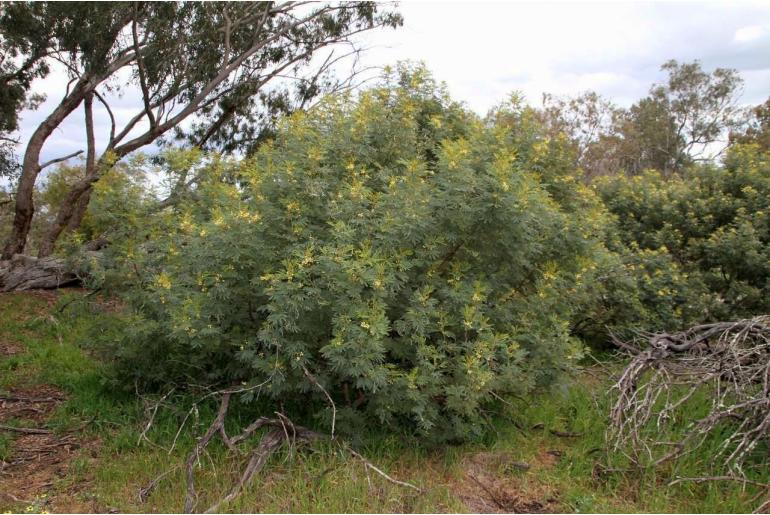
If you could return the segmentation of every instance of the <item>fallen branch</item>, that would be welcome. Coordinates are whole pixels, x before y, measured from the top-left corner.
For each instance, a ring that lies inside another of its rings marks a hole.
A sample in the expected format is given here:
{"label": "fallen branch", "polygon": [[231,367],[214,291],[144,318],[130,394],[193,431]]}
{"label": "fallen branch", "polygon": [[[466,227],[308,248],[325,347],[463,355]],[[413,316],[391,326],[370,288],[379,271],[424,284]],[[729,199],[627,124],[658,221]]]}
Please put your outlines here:
{"label": "fallen branch", "polygon": [[[271,456],[285,445],[293,447],[299,444],[306,444],[321,440],[325,440],[337,443],[345,451],[363,463],[366,471],[372,470],[388,481],[396,485],[422,492],[419,487],[396,479],[387,474],[345,443],[332,436],[323,434],[293,423],[290,419],[281,413],[276,413],[276,418],[259,417],[235,436],[228,436],[225,426],[225,421],[230,405],[233,390],[223,390],[221,394],[220,405],[216,416],[204,434],[198,441],[184,463],[186,474],[186,491],[184,507],[184,513],[193,513],[198,502],[198,494],[195,487],[195,467],[206,448],[217,435],[231,451],[236,451],[238,446],[259,430],[265,428],[269,430],[262,436],[257,447],[252,450],[248,462],[238,480],[226,495],[212,504],[204,513],[216,513],[222,505],[235,500],[265,466]],[[140,490],[140,498],[146,498],[163,476],[160,476],[144,489]]]}
{"label": "fallen branch", "polygon": [[0,401],[17,402],[40,403],[47,403],[60,402],[64,400],[64,398],[58,397],[42,397],[38,398],[34,397],[29,397],[10,395],[0,395]]}
{"label": "fallen branch", "polygon": [[691,477],[678,477],[667,484],[672,487],[673,485],[685,482],[693,482],[697,484],[706,482],[725,481],[739,482],[741,483],[770,489],[770,483],[765,483],[746,479],[741,477],[731,476],[713,476]]}
{"label": "fallen branch", "polygon": [[491,500],[504,512],[509,512],[509,506],[501,501],[488,487],[473,475],[469,473],[469,477],[477,484],[478,484]]}
{"label": "fallen branch", "polygon": [[31,428],[17,427],[5,425],[0,424],[0,430],[12,432],[18,432],[28,434],[51,434],[52,432],[51,430],[39,428]]}
{"label": "fallen branch", "polygon": [[34,501],[30,500],[26,500],[18,497],[8,492],[2,492],[2,494],[6,496],[13,501],[19,503],[27,504],[28,505],[32,505]]}
{"label": "fallen branch", "polygon": [[77,262],[73,262],[52,256],[41,258],[17,254],[9,261],[0,262],[0,292],[21,291],[33,289],[52,289],[79,284],[87,273],[87,269],[91,261],[100,259],[100,252],[86,251],[78,258]]}
{"label": "fallen branch", "polygon": [[[632,358],[613,388],[618,395],[611,411],[607,439],[612,451],[621,453],[637,468],[651,468],[695,452],[712,435],[719,434],[719,443],[711,457],[712,464],[726,473],[696,478],[677,478],[671,484],[686,481],[737,481],[767,488],[766,484],[747,479],[745,473],[749,460],[767,460],[767,455],[759,456],[756,451],[770,442],[770,316],[761,316],[746,320],[697,325],[681,332],[652,334],[620,346],[631,354]],[[707,394],[712,406],[705,415],[693,420],[684,435],[675,441],[662,440],[663,429],[675,420],[679,425],[691,415],[690,404],[700,402],[703,394]]]}
{"label": "fallen branch", "polygon": [[208,508],[205,513],[216,513],[221,505],[230,502],[236,498],[251,480],[255,474],[262,470],[267,462],[270,456],[280,448],[286,440],[285,436],[286,432],[281,429],[274,428],[269,431],[261,440],[258,446],[253,452],[249,461],[237,483],[233,486],[228,494]]}
{"label": "fallen branch", "polygon": [[348,446],[345,446],[345,448],[349,453],[363,462],[365,467],[372,470],[388,481],[396,485],[409,488],[414,490],[418,492],[423,492],[423,490],[415,485],[397,480],[393,478],[384,472],[374,465],[368,460]]}
{"label": "fallen branch", "polygon": [[160,482],[166,477],[180,468],[181,465],[178,465],[164,472],[159,475],[154,479],[146,486],[140,489],[138,494],[140,503],[145,503],[151,494]]}
{"label": "fallen branch", "polygon": [[137,441],[137,445],[141,443],[142,439],[146,441],[152,445],[156,445],[147,438],[147,434],[151,428],[157,414],[159,408],[170,395],[174,392],[175,388],[172,388],[165,394],[156,402],[152,408],[146,408],[146,411],[150,411],[150,415],[146,424],[143,430],[140,434]]}
{"label": "fallen branch", "polygon": [[563,438],[574,438],[583,436],[583,433],[579,432],[566,432],[553,429],[549,431],[552,435]]}
{"label": "fallen branch", "polygon": [[73,297],[66,302],[61,305],[57,311],[58,315],[59,314],[63,313],[65,309],[75,302],[79,301],[83,301],[101,292],[102,288],[99,287],[82,296],[77,296]]}
{"label": "fallen branch", "polygon": [[767,513],[770,508],[770,499],[769,497],[766,501],[755,510],[751,513]]}

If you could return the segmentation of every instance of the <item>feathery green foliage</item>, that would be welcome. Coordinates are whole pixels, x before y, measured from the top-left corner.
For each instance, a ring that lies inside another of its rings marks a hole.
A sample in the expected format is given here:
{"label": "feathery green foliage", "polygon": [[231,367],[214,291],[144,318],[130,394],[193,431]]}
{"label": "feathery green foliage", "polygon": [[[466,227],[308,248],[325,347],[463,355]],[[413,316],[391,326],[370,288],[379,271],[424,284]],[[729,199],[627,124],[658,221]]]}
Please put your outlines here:
{"label": "feathery green foliage", "polygon": [[385,86],[367,91],[358,98],[331,97],[307,115],[296,114],[279,126],[275,139],[246,161],[228,164],[217,159],[195,163],[193,167],[230,168],[233,184],[221,183],[201,197],[210,200],[168,222],[180,227],[128,248],[116,268],[125,270],[126,299],[134,309],[125,326],[114,332],[112,351],[132,384],[191,383],[224,386],[237,383],[256,387],[251,393],[287,403],[315,398],[328,421],[332,413],[317,380],[336,402],[338,427],[345,432],[363,423],[411,429],[434,440],[459,439],[479,430],[482,408],[503,393],[524,394],[552,382],[581,355],[581,343],[570,335],[570,322],[581,306],[582,275],[592,273],[594,252],[601,248],[602,224],[590,216],[576,216],[575,206],[591,204],[592,193],[548,162],[555,150],[546,142],[536,143],[522,160],[513,128],[504,124],[485,124],[451,100],[420,67],[399,69]]}
{"label": "feathery green foliage", "polygon": [[617,217],[618,235],[624,247],[630,250],[629,265],[638,272],[638,289],[644,296],[644,304],[660,314],[654,329],[675,329],[698,322],[744,318],[770,311],[770,156],[753,145],[737,145],[729,151],[723,167],[694,166],[680,176],[666,179],[656,172],[632,178],[616,177],[599,181],[597,189],[609,210]]}

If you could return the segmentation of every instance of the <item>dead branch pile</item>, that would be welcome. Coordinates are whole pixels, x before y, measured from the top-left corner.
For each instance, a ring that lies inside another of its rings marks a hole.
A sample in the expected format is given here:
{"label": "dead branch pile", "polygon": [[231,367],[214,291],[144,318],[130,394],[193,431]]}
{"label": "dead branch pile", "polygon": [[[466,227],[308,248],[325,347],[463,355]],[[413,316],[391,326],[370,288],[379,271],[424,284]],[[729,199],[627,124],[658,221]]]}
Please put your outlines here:
{"label": "dead branch pile", "polygon": [[[607,441],[613,450],[624,454],[634,465],[652,467],[677,459],[700,448],[709,437],[719,431],[721,442],[712,456],[712,465],[722,468],[729,476],[741,480],[751,466],[767,466],[770,437],[770,316],[760,316],[749,320],[698,325],[680,333],[644,335],[633,342],[615,342],[634,356],[615,385],[617,399],[612,409]],[[663,438],[667,434],[679,434],[674,440]],[[704,399],[708,399],[708,410],[703,413]]]}
{"label": "dead branch pile", "polygon": [[[240,477],[233,485],[228,493],[206,509],[204,513],[216,513],[222,505],[230,502],[237,498],[259,472],[264,468],[272,454],[285,446],[291,449],[320,440],[324,440],[337,444],[342,450],[361,462],[367,471],[371,470],[391,483],[421,492],[421,489],[411,484],[394,479],[334,435],[334,419],[332,423],[332,435],[326,435],[295,424],[282,413],[276,413],[276,418],[259,417],[250,424],[240,433],[234,436],[229,436],[224,426],[232,395],[252,389],[254,387],[219,391],[208,394],[203,399],[217,396],[221,398],[218,413],[203,436],[198,439],[196,444],[184,463],[186,480],[186,491],[184,509],[185,513],[195,513],[198,502],[198,496],[195,485],[195,467],[201,465],[201,459],[208,446],[217,435],[231,452],[242,452],[241,445],[245,443],[261,429],[267,429],[255,447],[248,447],[249,459]],[[160,475],[139,492],[140,501],[144,502],[163,478],[180,467],[176,466]],[[158,407],[169,394],[163,396],[154,409],[149,410],[152,414],[140,438],[146,439],[146,434],[151,425]],[[312,382],[320,387],[312,374],[305,370]],[[335,415],[336,411],[333,401],[328,397]],[[177,438],[184,425],[184,421],[177,435]],[[192,409],[196,410],[197,402]]]}
{"label": "dead branch pile", "polygon": [[263,468],[271,454],[276,451],[285,443],[292,445],[310,442],[324,436],[320,434],[295,424],[280,413],[276,419],[260,417],[243,430],[240,434],[230,437],[226,432],[224,424],[229,405],[231,393],[227,392],[223,394],[218,414],[204,435],[198,442],[186,461],[187,490],[184,509],[185,513],[190,513],[194,510],[197,498],[194,479],[194,469],[203,451],[215,435],[219,434],[228,449],[235,451],[238,444],[248,438],[258,430],[264,427],[271,428],[262,438],[258,446],[251,451],[250,459],[241,476],[227,495],[207,509],[205,513],[216,513],[221,504],[231,501],[237,497],[245,486],[250,482],[253,476]]}

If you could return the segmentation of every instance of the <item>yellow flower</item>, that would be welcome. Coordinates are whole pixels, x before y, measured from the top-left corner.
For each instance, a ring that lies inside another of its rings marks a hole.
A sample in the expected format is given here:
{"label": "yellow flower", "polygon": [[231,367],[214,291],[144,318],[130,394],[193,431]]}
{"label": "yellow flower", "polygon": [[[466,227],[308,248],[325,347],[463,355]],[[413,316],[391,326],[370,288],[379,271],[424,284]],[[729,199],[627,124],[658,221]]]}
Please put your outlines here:
{"label": "yellow flower", "polygon": [[188,232],[192,230],[194,227],[191,217],[189,213],[185,213],[182,218],[182,219],[180,223],[180,227],[184,232]]}
{"label": "yellow flower", "polygon": [[158,275],[155,282],[158,287],[166,289],[170,289],[171,285],[171,281],[168,275],[165,272]]}

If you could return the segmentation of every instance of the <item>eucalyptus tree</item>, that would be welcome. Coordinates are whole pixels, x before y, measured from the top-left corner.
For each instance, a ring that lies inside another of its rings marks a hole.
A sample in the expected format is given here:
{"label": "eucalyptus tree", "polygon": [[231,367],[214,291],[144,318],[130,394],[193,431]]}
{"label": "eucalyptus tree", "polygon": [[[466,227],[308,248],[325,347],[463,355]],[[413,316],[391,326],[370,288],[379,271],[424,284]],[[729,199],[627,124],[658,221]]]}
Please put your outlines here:
{"label": "eucalyptus tree", "polygon": [[[667,75],[665,82],[652,85],[647,95],[627,108],[619,108],[591,90],[569,99],[545,94],[539,114],[547,133],[551,138],[564,134],[570,142],[577,162],[587,179],[602,175],[612,175],[622,171],[635,176],[647,169],[656,169],[669,176],[695,162],[711,160],[722,153],[728,134],[733,133],[743,120],[744,114],[738,103],[742,80],[735,70],[718,68],[711,72],[704,71],[699,62],[683,63],[671,60],[660,67]],[[755,130],[761,126],[761,110],[756,112]]]}
{"label": "eucalyptus tree", "polygon": [[617,106],[594,91],[587,91],[573,97],[561,97],[550,94],[543,94],[542,107],[539,111],[539,117],[547,134],[552,138],[562,134],[569,139],[577,166],[583,170],[584,176],[588,179],[614,171],[616,164],[612,156],[603,146],[603,142],[613,134],[614,124],[620,110]]}
{"label": "eucalyptus tree", "polygon": [[[23,251],[34,211],[32,193],[39,170],[42,145],[65,118],[82,105],[85,117],[87,156],[85,177],[72,186],[39,249],[41,257],[50,254],[59,235],[68,225],[75,224],[85,208],[92,186],[119,158],[169,135],[204,145],[226,145],[226,134],[254,134],[276,110],[300,107],[331,83],[327,72],[343,57],[356,55],[358,49],[352,39],[356,34],[376,28],[400,26],[401,16],[372,2],[329,3],[291,2],[200,3],[194,2],[172,3],[138,2],[83,4],[71,3],[72,11],[50,4],[14,4],[4,10],[0,28],[4,31],[18,21],[22,41],[34,39],[41,30],[47,35],[45,59],[53,59],[65,64],[71,80],[64,97],[33,134],[25,152],[19,184],[13,230],[3,252],[4,258]],[[122,125],[110,105],[110,93],[136,91],[142,106]],[[93,112],[96,102],[107,111],[112,123],[105,150],[97,157],[93,129]],[[319,50],[343,48],[343,53],[328,54],[318,62]],[[283,77],[289,77],[288,84],[276,85]],[[180,125],[193,116],[195,123]]]}
{"label": "eucalyptus tree", "polygon": [[[45,46],[38,43],[45,37],[44,32],[35,38],[26,40],[17,38],[18,31],[8,31],[4,29],[0,31],[0,179],[13,179],[18,173],[18,164],[15,153],[15,146],[19,143],[12,135],[18,129],[19,113],[22,108],[40,99],[40,95],[30,95],[30,87],[33,80],[48,73],[48,66],[42,58]],[[14,7],[3,2],[0,6],[0,19],[5,19],[6,12]]]}
{"label": "eucalyptus tree", "polygon": [[730,133],[730,144],[757,144],[762,151],[770,151],[770,98],[763,103],[748,110],[743,125],[739,128]]}
{"label": "eucalyptus tree", "polygon": [[58,61],[79,72],[67,85],[64,96],[32,133],[24,153],[15,201],[15,213],[12,230],[3,252],[4,259],[24,250],[34,213],[33,192],[37,177],[44,166],[40,162],[40,155],[45,142],[66,117],[78,107],[88,93],[110,76],[131,62],[134,55],[132,50],[124,48],[118,43],[123,29],[130,19],[132,10],[128,4],[82,3],[30,3],[10,2],[4,4],[0,17],[0,30],[4,44],[3,52],[9,68],[20,62],[14,75],[6,79],[15,91],[6,103],[11,110],[18,105],[31,80],[49,74],[51,63]]}
{"label": "eucalyptus tree", "polygon": [[617,127],[623,160],[622,164],[626,171],[635,174],[649,168],[657,169],[667,176],[680,171],[687,165],[699,161],[709,161],[723,152],[722,140],[726,140],[728,132],[739,125],[742,113],[738,100],[743,81],[736,70],[719,68],[710,73],[702,69],[700,62],[682,63],[671,60],[662,65],[661,70],[669,75],[664,83],[654,85],[647,96],[635,104],[618,118]]}

